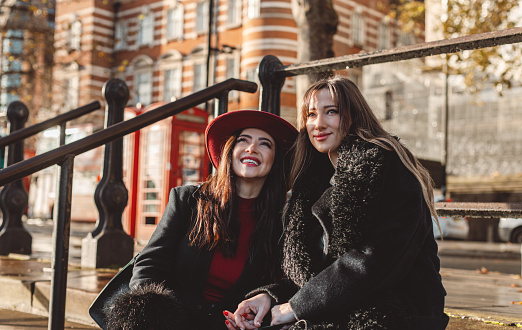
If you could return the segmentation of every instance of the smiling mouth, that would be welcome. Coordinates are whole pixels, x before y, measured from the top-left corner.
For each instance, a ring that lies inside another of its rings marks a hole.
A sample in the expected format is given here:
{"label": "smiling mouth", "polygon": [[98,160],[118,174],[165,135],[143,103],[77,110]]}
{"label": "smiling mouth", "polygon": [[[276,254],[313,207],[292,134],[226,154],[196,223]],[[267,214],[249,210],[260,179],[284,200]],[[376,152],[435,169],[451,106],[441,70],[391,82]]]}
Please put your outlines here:
{"label": "smiling mouth", "polygon": [[260,162],[258,160],[250,158],[244,158],[239,161],[243,164],[250,165],[260,166]]}
{"label": "smiling mouth", "polygon": [[323,141],[329,137],[331,135],[329,134],[319,134],[315,136],[315,139],[318,141]]}

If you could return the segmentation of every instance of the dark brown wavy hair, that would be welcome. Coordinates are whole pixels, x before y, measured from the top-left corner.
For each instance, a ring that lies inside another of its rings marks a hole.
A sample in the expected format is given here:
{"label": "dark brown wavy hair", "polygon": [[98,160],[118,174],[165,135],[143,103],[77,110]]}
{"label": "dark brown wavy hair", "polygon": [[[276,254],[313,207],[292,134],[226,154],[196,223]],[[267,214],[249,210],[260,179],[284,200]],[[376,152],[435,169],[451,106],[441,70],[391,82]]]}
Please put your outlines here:
{"label": "dark brown wavy hair", "polygon": [[[225,256],[234,256],[237,250],[240,225],[236,212],[237,203],[236,178],[232,168],[232,153],[238,137],[243,130],[239,130],[230,137],[224,145],[220,162],[215,174],[199,188],[200,196],[197,203],[197,213],[195,222],[189,234],[189,238],[191,245],[209,250],[219,248]],[[276,142],[276,151],[273,165],[265,181],[262,189],[254,204],[254,216],[257,221],[251,241],[251,248],[249,252],[250,259],[259,253],[264,253],[268,260],[279,261],[279,255],[278,240],[282,232],[281,212],[285,201],[287,187],[285,183],[284,156]],[[272,277],[276,276],[278,270],[273,268],[269,270]],[[266,264],[275,264],[279,267],[279,262],[270,263]]]}
{"label": "dark brown wavy hair", "polygon": [[362,139],[386,149],[395,151],[406,168],[414,175],[421,185],[424,199],[437,223],[438,219],[433,202],[433,181],[429,173],[406,147],[384,129],[356,85],[350,79],[340,76],[334,76],[319,81],[308,88],[303,97],[298,124],[299,133],[294,148],[295,152],[290,180],[291,187],[303,176],[311,163],[317,161],[317,157],[325,157],[318,154],[310,141],[306,127],[307,117],[311,100],[319,90],[327,89],[337,103],[340,115],[340,131],[342,135],[355,134]]}

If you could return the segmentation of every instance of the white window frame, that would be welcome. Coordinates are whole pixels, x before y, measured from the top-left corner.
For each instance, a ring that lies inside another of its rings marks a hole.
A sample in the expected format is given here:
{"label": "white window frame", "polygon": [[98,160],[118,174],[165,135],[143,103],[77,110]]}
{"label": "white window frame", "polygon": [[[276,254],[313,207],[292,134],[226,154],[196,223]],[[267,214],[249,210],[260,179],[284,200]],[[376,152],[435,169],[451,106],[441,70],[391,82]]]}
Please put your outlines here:
{"label": "white window frame", "polygon": [[132,91],[133,95],[133,103],[136,104],[141,103],[142,106],[147,106],[153,103],[153,63],[152,59],[147,56],[142,55],[135,59],[130,67],[132,69],[129,71],[134,73],[134,82]]}
{"label": "white window frame", "polygon": [[227,25],[232,26],[236,26],[241,24],[242,12],[242,0],[228,0],[227,3]]}
{"label": "white window frame", "polygon": [[[202,60],[195,60],[193,64],[193,92],[196,92],[205,88],[206,88],[206,63]],[[196,72],[198,67],[201,68],[201,73],[198,75]],[[200,81],[199,85],[197,82]]]}
{"label": "white window frame", "polygon": [[250,19],[254,19],[259,17],[260,15],[260,0],[247,0],[247,18]]}
{"label": "white window frame", "polygon": [[180,62],[180,65],[166,68],[162,71],[163,73],[163,102],[172,102],[180,98],[182,94],[182,67]]}
{"label": "white window frame", "polygon": [[[240,79],[240,53],[236,51],[231,54],[228,54],[225,58],[225,79],[235,78]],[[231,100],[235,101],[239,100],[239,91],[235,90],[229,92],[229,101]]]}
{"label": "white window frame", "polygon": [[170,8],[167,12],[166,38],[169,40],[175,40],[183,38],[184,30],[184,7],[178,3],[175,7]]}
{"label": "white window frame", "polygon": [[80,20],[79,20],[76,16],[72,22],[71,22],[68,30],[67,39],[68,48],[70,51],[75,50],[81,50],[81,42],[82,28],[82,24]]}
{"label": "white window frame", "polygon": [[148,105],[152,104],[152,73],[153,72],[149,71],[136,72],[136,104],[141,103],[143,107]]}
{"label": "white window frame", "polygon": [[196,3],[196,18],[195,25],[194,29],[197,34],[202,34],[207,33],[208,29],[209,19],[209,5],[207,1],[201,1]]}
{"label": "white window frame", "polygon": [[80,74],[78,65],[74,63],[65,68],[61,76],[64,77],[60,80],[63,82],[63,88],[60,95],[63,95],[62,103],[62,107],[61,111],[69,111],[78,108],[79,104],[79,94],[80,78]]}
{"label": "white window frame", "polygon": [[141,46],[151,45],[153,43],[154,35],[153,36],[154,28],[154,21],[152,12],[148,8],[139,16],[138,29],[138,45]]}
{"label": "white window frame", "polygon": [[378,30],[378,50],[386,49],[390,47],[390,39],[391,41],[390,33],[390,29],[388,25],[384,21],[379,23]]}
{"label": "white window frame", "polygon": [[361,45],[361,47],[364,43],[364,16],[359,12],[354,12],[352,15],[352,39],[355,45]]}
{"label": "white window frame", "polygon": [[126,39],[128,31],[127,26],[127,22],[123,21],[117,21],[115,27],[115,34],[114,49],[116,50],[120,50],[124,49],[127,45],[127,39]]}

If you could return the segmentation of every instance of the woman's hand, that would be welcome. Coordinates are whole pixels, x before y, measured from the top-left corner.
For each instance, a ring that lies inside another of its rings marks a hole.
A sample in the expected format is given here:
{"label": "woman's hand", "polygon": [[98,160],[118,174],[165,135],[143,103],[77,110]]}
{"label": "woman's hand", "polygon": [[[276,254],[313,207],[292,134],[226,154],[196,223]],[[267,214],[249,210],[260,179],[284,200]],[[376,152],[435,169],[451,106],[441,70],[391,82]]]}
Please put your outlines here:
{"label": "woman's hand", "polygon": [[[226,327],[230,330],[238,330],[239,328],[236,324],[234,318],[234,314],[226,310],[224,311],[223,312],[223,316],[224,315],[226,319],[225,322]],[[251,324],[253,323],[254,315],[252,314],[247,314],[246,319],[246,321],[250,323]]]}
{"label": "woman's hand", "polygon": [[264,317],[270,309],[272,301],[272,299],[267,293],[263,293],[251,298],[243,301],[239,304],[237,309],[234,313],[234,321],[236,325],[239,329],[254,329],[259,328]]}
{"label": "woman's hand", "polygon": [[296,321],[295,315],[289,303],[285,303],[283,304],[274,306],[271,310],[272,316],[272,320],[271,324],[274,325],[279,325],[283,324],[292,323]]}

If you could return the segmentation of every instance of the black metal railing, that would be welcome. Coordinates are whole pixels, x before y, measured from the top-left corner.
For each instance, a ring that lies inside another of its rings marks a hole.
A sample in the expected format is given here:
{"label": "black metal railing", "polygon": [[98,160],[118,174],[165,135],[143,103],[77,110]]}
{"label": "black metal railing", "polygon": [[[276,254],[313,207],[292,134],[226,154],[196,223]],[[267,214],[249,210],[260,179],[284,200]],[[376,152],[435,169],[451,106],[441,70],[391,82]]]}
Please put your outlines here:
{"label": "black metal railing", "polygon": [[[65,132],[67,122],[80,117],[93,111],[101,108],[101,104],[97,101],[91,103],[40,123],[24,128],[23,127],[29,115],[29,111],[26,105],[19,101],[15,101],[8,105],[7,114],[10,124],[10,134],[4,137],[0,138],[0,148],[4,148],[9,145],[7,156],[7,165],[10,166],[23,160],[24,156],[24,139],[37,134],[49,128],[56,126],[60,126],[60,145],[65,144]],[[28,204],[28,197],[21,178],[20,179],[5,186],[0,193],[0,207],[3,217],[0,226],[0,255],[6,255],[10,253],[27,254],[31,254],[32,250],[32,238],[29,232],[23,227],[22,216]]]}
{"label": "black metal railing", "polygon": [[[35,124],[31,126],[17,130],[4,137],[0,137],[0,149],[6,146],[37,134],[49,128],[56,126],[60,126],[60,140],[65,140],[65,131],[67,122],[92,112],[96,110],[101,109],[101,105],[99,101],[95,101],[78,108],[52,118],[40,123]],[[60,141],[60,145],[65,144],[64,141]]]}
{"label": "black metal railing", "polygon": [[[260,110],[280,114],[280,97],[282,88],[287,77],[352,68],[381,63],[401,61],[416,58],[501,45],[522,42],[522,27],[505,30],[471,35],[457,38],[423,43],[388,49],[361,54],[357,54],[325,59],[285,66],[277,57],[270,55],[264,57],[259,65],[259,78],[261,85]],[[436,203],[436,209],[441,216],[496,217],[522,217],[522,203]]]}
{"label": "black metal railing", "polygon": [[[227,112],[229,91],[234,90],[252,93],[258,89],[256,83],[234,79],[229,79],[171,103],[166,104],[132,119],[114,124],[89,136],[45,153],[17,163],[0,170],[0,186],[2,186],[53,165],[60,165],[59,191],[57,201],[58,215],[55,221],[54,234],[54,248],[52,265],[51,294],[49,308],[49,329],[63,329],[65,320],[65,300],[67,280],[72,191],[72,180],[74,157],[80,154],[103,145],[114,143],[126,135],[215,98],[219,99],[217,114]],[[104,87],[105,91],[110,85],[113,92],[105,93],[107,112],[110,106],[123,108],[128,98],[128,89],[122,80],[112,79]]]}

